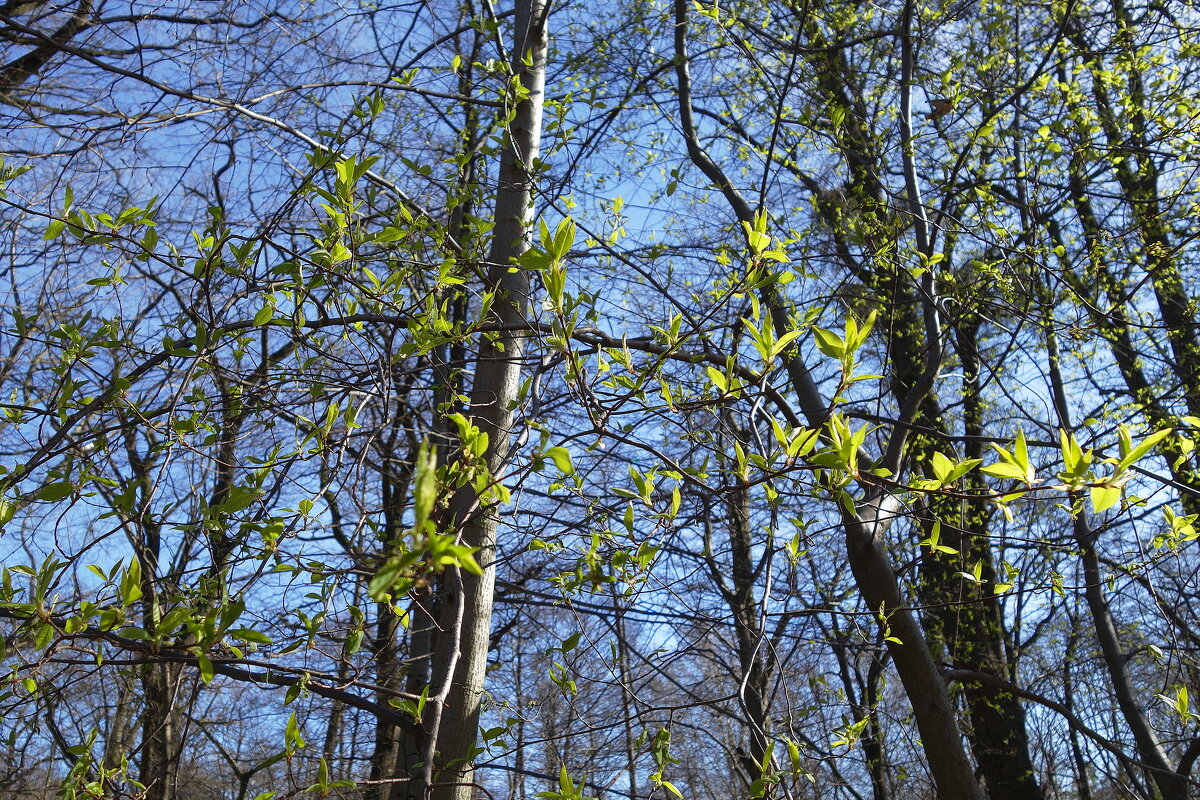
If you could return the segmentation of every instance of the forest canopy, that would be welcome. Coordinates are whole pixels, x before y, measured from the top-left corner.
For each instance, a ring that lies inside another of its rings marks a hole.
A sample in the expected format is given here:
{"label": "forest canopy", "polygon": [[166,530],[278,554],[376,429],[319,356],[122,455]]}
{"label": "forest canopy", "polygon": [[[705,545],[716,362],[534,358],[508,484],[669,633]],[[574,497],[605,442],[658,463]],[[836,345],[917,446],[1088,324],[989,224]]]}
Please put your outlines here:
{"label": "forest canopy", "polygon": [[467,800],[471,798],[877,800],[1187,800],[1200,790],[1200,308],[1197,303],[1200,131],[1200,10],[1192,0],[608,0],[357,2],[353,0],[6,0],[0,17],[0,796],[15,798]]}

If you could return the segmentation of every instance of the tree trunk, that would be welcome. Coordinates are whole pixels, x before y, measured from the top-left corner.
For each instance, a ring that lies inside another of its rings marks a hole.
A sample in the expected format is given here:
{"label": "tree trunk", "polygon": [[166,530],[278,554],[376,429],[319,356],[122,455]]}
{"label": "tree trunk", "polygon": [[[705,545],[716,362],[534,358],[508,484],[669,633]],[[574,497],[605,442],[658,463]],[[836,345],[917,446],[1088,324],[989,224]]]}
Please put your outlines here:
{"label": "tree trunk", "polygon": [[139,781],[146,786],[146,800],[174,800],[177,796],[177,769],[180,743],[176,723],[177,714],[174,708],[174,694],[178,679],[178,666],[173,664],[154,663],[145,665],[142,680],[144,707],[141,723],[142,731],[141,754],[139,766]]}
{"label": "tree trunk", "polygon": [[733,622],[739,668],[734,677],[738,679],[742,722],[747,734],[746,756],[740,760],[751,784],[770,772],[770,766],[763,763],[767,752],[769,719],[766,699],[772,671],[765,656],[771,645],[763,641],[764,633],[754,589],[756,574],[751,536],[750,501],[748,490],[738,486],[730,492],[726,511],[730,560],[727,579],[724,565],[717,563],[711,547],[707,547],[710,573],[730,611]]}
{"label": "tree trunk", "polygon": [[[1091,615],[1101,653],[1119,708],[1137,747],[1140,759],[1163,800],[1186,800],[1189,794],[1187,778],[1173,768],[1158,735],[1137,698],[1133,678],[1128,669],[1128,656],[1122,649],[1116,623],[1104,591],[1105,580],[1096,548],[1098,534],[1092,528],[1083,505],[1081,493],[1071,493],[1074,535],[1083,567],[1085,600]],[[1063,429],[1072,430],[1070,411],[1061,371],[1057,341],[1053,329],[1047,328],[1048,370],[1057,414]]]}
{"label": "tree trunk", "polygon": [[[485,459],[492,481],[501,481],[508,460],[514,411],[519,389],[530,281],[526,271],[509,268],[528,247],[534,167],[540,146],[547,45],[547,7],[542,0],[517,0],[512,68],[522,91],[506,134],[499,174],[489,272],[489,290],[496,293],[492,314],[502,329],[493,339],[482,338],[471,395],[474,424],[489,437]],[[475,549],[482,576],[454,569],[447,576],[447,593],[441,604],[441,623],[434,663],[434,691],[427,726],[439,755],[436,775],[427,768],[434,800],[467,800],[472,796],[473,757],[489,642],[496,571],[495,552],[499,513],[497,506],[467,486],[455,496],[451,509],[462,530],[462,541]]]}
{"label": "tree trunk", "polygon": [[847,552],[856,583],[866,604],[880,616],[889,633],[887,646],[911,705],[932,776],[941,800],[983,800],[984,796],[967,756],[942,671],[932,655],[916,617],[903,601],[897,577],[883,541],[883,534],[891,520],[901,513],[900,503],[892,496],[879,492],[860,504],[861,512],[843,515]]}
{"label": "tree trunk", "polygon": [[[923,554],[919,591],[927,610],[921,619],[932,641],[940,641],[946,649],[946,659],[959,669],[985,673],[1006,681],[1015,679],[1007,654],[1008,634],[998,596],[994,593],[995,569],[988,533],[989,518],[986,486],[978,472],[964,477],[966,491],[958,497],[931,496],[927,504],[932,516],[921,521],[921,528],[928,537],[934,524],[940,524],[941,544],[957,551],[954,555],[933,551]],[[1018,697],[995,682],[964,681],[963,689],[971,720],[971,749],[990,796],[1007,800],[1044,800],[1030,753],[1025,710]],[[984,458],[983,403],[976,390],[979,373],[977,342],[978,322],[959,324],[956,345],[964,375],[962,402],[966,458]],[[981,565],[983,586],[966,585],[957,573],[971,570],[975,564]],[[917,458],[927,462],[937,445],[929,437],[917,435],[925,451]],[[940,415],[927,423],[931,430],[944,430]]]}
{"label": "tree trunk", "polygon": [[[393,692],[401,688],[403,681],[397,639],[399,621],[390,608],[390,603],[377,603],[375,633],[373,638],[372,653],[375,669],[375,681],[381,688],[376,700],[382,705],[386,705]],[[376,719],[375,739],[370,764],[370,780],[377,783],[370,784],[365,793],[366,800],[392,800],[395,784],[387,782],[403,779],[404,775],[399,764],[401,749],[401,729],[388,720]]]}
{"label": "tree trunk", "polygon": [[[904,600],[897,575],[883,538],[892,521],[903,513],[899,499],[883,490],[870,487],[854,512],[843,506],[842,518],[848,559],[858,588],[865,603],[891,631],[888,649],[912,706],[934,782],[941,800],[983,800],[983,794],[968,758],[941,668],[933,657],[917,619]],[[740,222],[753,226],[756,216],[749,204],[700,144],[694,123],[687,49],[687,15],[689,4],[684,0],[675,0],[675,62],[680,119],[689,157],[701,172],[718,187]],[[935,310],[926,316],[924,330],[939,338],[925,343],[933,351],[920,361],[923,373],[912,381],[902,419],[888,443],[886,461],[898,467],[906,439],[906,427],[932,385],[940,357],[940,333]],[[819,428],[826,422],[827,409],[805,364],[797,357],[784,359],[802,413],[809,425]],[[763,303],[777,326],[786,326],[790,314],[773,284],[763,291]],[[936,291],[928,272],[922,287],[926,307],[935,306]],[[918,193],[914,191],[911,164],[906,166],[912,206],[923,215]],[[873,150],[848,151],[852,172]],[[921,235],[919,245],[924,253],[927,248],[927,237]],[[904,92],[906,111],[911,98]]]}

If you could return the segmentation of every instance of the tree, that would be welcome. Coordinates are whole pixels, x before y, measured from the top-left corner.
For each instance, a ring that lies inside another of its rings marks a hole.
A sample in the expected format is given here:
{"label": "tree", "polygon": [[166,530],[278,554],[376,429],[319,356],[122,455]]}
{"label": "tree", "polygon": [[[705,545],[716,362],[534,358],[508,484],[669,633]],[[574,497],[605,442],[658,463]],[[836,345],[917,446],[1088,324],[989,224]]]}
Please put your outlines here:
{"label": "tree", "polygon": [[468,3],[354,8],[326,2],[229,4],[198,20],[184,6],[4,5],[6,270],[2,520],[5,768],[24,791],[171,798],[223,784],[248,797],[306,792],[384,798],[511,796],[910,797],[1187,796],[1195,782],[1193,609],[1195,494],[1190,210],[1194,204],[1191,9],[1081,1],[1034,8],[930,3],[614,3],[611,9],[518,0],[511,9]]}

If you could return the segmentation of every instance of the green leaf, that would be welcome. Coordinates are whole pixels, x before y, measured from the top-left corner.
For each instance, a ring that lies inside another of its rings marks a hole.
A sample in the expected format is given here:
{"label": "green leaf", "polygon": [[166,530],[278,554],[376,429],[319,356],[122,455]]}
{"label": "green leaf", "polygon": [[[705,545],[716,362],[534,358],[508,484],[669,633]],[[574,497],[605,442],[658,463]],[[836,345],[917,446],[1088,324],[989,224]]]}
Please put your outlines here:
{"label": "green leaf", "polygon": [[953,483],[981,463],[981,459],[969,459],[959,462],[955,462],[943,454],[935,451],[931,457],[931,466],[938,481],[943,487]]}
{"label": "green leaf", "polygon": [[830,109],[830,123],[832,128],[836,130],[844,123],[847,113],[846,107],[840,104],[835,103]]}
{"label": "green leaf", "polygon": [[223,514],[233,514],[244,510],[257,500],[260,495],[260,490],[253,486],[233,486],[220,504],[216,508]]}
{"label": "green leaf", "polygon": [[920,544],[927,547],[933,552],[941,552],[953,555],[958,554],[958,550],[948,546],[940,544],[941,526],[940,520],[935,520],[932,527],[928,538],[920,542]]}
{"label": "green leaf", "polygon": [[787,332],[776,340],[770,348],[768,360],[772,359],[784,352],[793,341],[801,336],[801,332],[797,330],[793,330]]}
{"label": "green leaf", "polygon": [[559,778],[560,784],[560,788],[564,793],[569,792],[573,793],[575,787],[573,782],[569,776],[566,769],[565,764],[560,764],[560,774]]}
{"label": "green leaf", "polygon": [[136,556],[131,556],[128,566],[122,575],[119,588],[120,598],[123,605],[128,606],[132,604],[142,597],[140,562]]}
{"label": "green leaf", "polygon": [[49,484],[43,487],[38,493],[37,498],[42,501],[53,502],[59,501],[72,495],[75,491],[75,487],[70,481],[62,481]]}
{"label": "green leaf", "polygon": [[368,584],[368,593],[372,600],[379,601],[390,594],[405,573],[406,565],[398,558],[393,557],[386,560]]}
{"label": "green leaf", "polygon": [[232,636],[247,642],[259,644],[268,644],[272,641],[270,637],[262,632],[248,628],[238,628],[227,631]]}
{"label": "green leaf", "polygon": [[981,472],[997,478],[1023,480],[1025,476],[1025,470],[1016,465],[1008,463],[998,463],[981,467]]}
{"label": "green leaf", "polygon": [[287,752],[292,753],[305,747],[307,743],[300,729],[297,719],[296,713],[292,711],[285,728],[285,745]]}
{"label": "green leaf", "polygon": [[1025,472],[1024,478],[1026,483],[1033,484],[1035,479],[1035,474],[1032,466],[1030,462],[1026,439],[1023,430],[1018,429],[1016,436],[1014,450],[1016,462],[1024,468]]}
{"label": "green leaf", "polygon": [[797,743],[789,739],[786,742],[789,754],[789,760],[793,774],[798,775],[804,773],[800,749]]}
{"label": "green leaf", "polygon": [[771,237],[767,234],[756,231],[750,230],[746,234],[751,251],[756,255],[760,254],[766,250],[770,245],[771,241]]}
{"label": "green leaf", "polygon": [[712,366],[707,366],[706,372],[711,382],[720,392],[725,393],[728,391],[728,380],[724,374]]}
{"label": "green leaf", "polygon": [[948,458],[940,452],[935,451],[932,455],[931,460],[931,467],[936,478],[943,484],[949,482],[947,477],[954,468],[954,463]]}
{"label": "green leaf", "polygon": [[214,668],[211,659],[205,654],[202,653],[197,656],[197,661],[200,675],[202,682],[206,685],[210,683],[214,675]]}
{"label": "green leaf", "polygon": [[838,334],[832,331],[818,327],[814,327],[813,331],[817,347],[824,354],[830,357],[839,359],[843,358],[846,353],[846,343]]}
{"label": "green leaf", "polygon": [[566,448],[560,447],[552,447],[546,451],[545,455],[551,458],[554,462],[559,471],[566,475],[573,475],[575,471],[570,452]]}
{"label": "green leaf", "polygon": [[953,468],[949,474],[949,482],[954,482],[982,463],[982,459],[967,459],[957,463]]}
{"label": "green leaf", "polygon": [[1118,471],[1125,469],[1136,463],[1173,432],[1171,429],[1164,429],[1151,434],[1135,445],[1127,445],[1123,436],[1122,447],[1122,456],[1117,467]]}
{"label": "green leaf", "polygon": [[1090,498],[1095,512],[1100,513],[1110,508],[1118,503],[1122,495],[1122,490],[1119,486],[1095,485],[1090,488]]}
{"label": "green leaf", "polygon": [[457,562],[457,566],[475,575],[483,575],[483,571],[473,554],[476,549],[465,545],[456,545],[454,548],[454,554]]}
{"label": "green leaf", "polygon": [[419,447],[416,465],[416,474],[414,484],[414,528],[419,532],[425,531],[439,494],[436,472],[437,460],[436,453],[429,447],[428,442],[423,441]]}
{"label": "green leaf", "polygon": [[549,252],[555,261],[562,261],[568,255],[576,237],[576,226],[573,220],[569,217],[562,220],[557,226]]}
{"label": "green leaf", "polygon": [[160,636],[165,636],[169,635],[178,629],[191,615],[191,610],[185,606],[178,606],[165,614],[156,627],[155,633]]}

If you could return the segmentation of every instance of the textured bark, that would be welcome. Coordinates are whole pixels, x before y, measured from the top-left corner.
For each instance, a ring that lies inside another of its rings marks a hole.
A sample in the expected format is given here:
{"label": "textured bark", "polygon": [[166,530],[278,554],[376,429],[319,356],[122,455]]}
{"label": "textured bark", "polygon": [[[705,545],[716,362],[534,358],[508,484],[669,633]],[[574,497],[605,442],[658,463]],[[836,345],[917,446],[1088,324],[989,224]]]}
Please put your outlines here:
{"label": "textured bark", "polygon": [[174,695],[178,680],[178,666],[171,664],[150,664],[145,666],[142,681],[144,707],[141,721],[142,735],[138,780],[146,786],[146,800],[174,800],[178,795],[177,773],[179,749],[181,745],[174,706]]}
{"label": "textured bark", "polygon": [[[180,712],[175,708],[180,669],[177,664],[149,663],[141,667],[140,678],[143,705],[139,724],[141,736],[138,755],[138,779],[146,788],[146,800],[174,800],[177,795],[177,773],[180,748],[178,719]],[[125,437],[125,446],[133,476],[131,482],[136,486],[134,514],[126,523],[133,549],[140,565],[141,585],[141,627],[147,631],[156,631],[163,614],[161,591],[162,527],[149,512],[154,492],[151,458],[139,453],[137,440],[131,425]]]}
{"label": "textured bark", "polygon": [[[869,488],[866,497],[856,503],[855,512],[843,507],[842,521],[848,558],[861,597],[891,631],[888,649],[912,706],[933,779],[942,800],[982,800],[983,796],[964,746],[947,685],[916,618],[901,593],[899,580],[883,539],[893,520],[903,512],[899,500],[882,489]],[[675,63],[680,121],[691,161],[720,190],[740,222],[753,224],[755,215],[749,204],[702,148],[694,127],[687,48],[687,0],[675,0]],[[913,378],[901,421],[888,444],[886,464],[898,467],[905,446],[906,426],[932,384],[940,354],[940,340],[924,342],[936,352],[923,353],[921,373]],[[808,370],[798,357],[790,357],[785,361],[802,413],[810,425],[820,428],[825,422],[826,408]],[[861,163],[875,148],[849,148],[851,173],[862,172],[869,185],[878,183],[870,166]],[[777,326],[785,325],[791,315],[773,288],[762,297]],[[927,313],[923,329],[937,328],[936,311]],[[927,280],[922,287],[928,297],[935,297]],[[920,208],[919,197],[909,191],[914,207]]]}
{"label": "textured bark", "polygon": [[[409,612],[410,633],[404,682],[404,690],[410,695],[419,695],[429,687],[434,641],[434,624],[430,614],[434,595],[428,585],[412,591]],[[428,738],[422,726],[411,726],[400,731],[396,767],[398,776],[404,776],[406,780],[396,783],[392,793],[392,800],[418,800],[424,796],[424,787],[419,779],[422,773],[421,765],[425,758],[428,747]]]}
{"label": "textured bark", "polygon": [[865,684],[863,696],[864,713],[868,715],[868,723],[861,739],[866,765],[870,776],[873,800],[890,800],[891,794],[886,774],[887,760],[879,717],[875,712],[879,704],[879,690],[885,665],[878,652],[872,658]]}
{"label": "textured bark", "polygon": [[[345,733],[344,728],[345,707],[337,703],[330,705],[326,726],[325,734],[321,752],[332,773],[336,774],[339,751],[339,745]],[[337,685],[347,685],[350,680],[350,664],[348,658],[343,658],[338,662],[337,675]]]}
{"label": "textured bark", "polygon": [[133,738],[136,732],[134,727],[136,706],[134,698],[135,682],[129,675],[121,675],[119,681],[119,687],[116,706],[111,713],[109,729],[105,738],[104,754],[102,763],[105,769],[114,770],[120,767],[122,760],[128,757],[133,747]]}
{"label": "textured bark", "polygon": [[747,732],[747,749],[740,759],[743,769],[751,783],[760,779],[768,772],[763,765],[768,743],[769,715],[767,694],[773,669],[770,644],[764,641],[765,634],[754,589],[758,570],[754,563],[750,516],[749,494],[743,487],[730,492],[725,514],[730,560],[728,566],[717,561],[713,552],[711,520],[706,520],[706,558],[710,573],[732,616],[738,661],[738,673],[732,677],[738,680],[743,724]]}
{"label": "textured bark", "polygon": [[[1007,658],[1008,636],[999,599],[992,590],[996,583],[994,560],[988,536],[989,506],[982,477],[976,471],[965,478],[967,492],[958,497],[931,496],[926,506],[930,513],[920,521],[927,537],[936,521],[940,528],[940,543],[957,551],[956,555],[928,551],[922,561],[919,590],[927,609],[922,618],[928,636],[945,647],[945,659],[958,669],[992,675],[1005,681],[1015,681],[1014,668]],[[998,682],[964,681],[963,688],[971,722],[970,744],[989,796],[1014,800],[1044,800],[1030,753],[1025,710],[1019,698]],[[967,458],[983,458],[983,402],[975,389],[979,375],[976,323],[964,323],[957,329],[956,347],[964,375],[962,405]],[[921,461],[928,461],[937,444],[926,436],[916,436],[913,447]],[[968,585],[957,573],[968,572],[978,563],[982,568],[983,586]],[[941,432],[945,427],[939,414],[920,427]]]}
{"label": "textured bark", "polygon": [[[929,607],[923,618],[931,637],[943,643],[948,660],[958,669],[989,674],[1009,681],[1012,677],[1004,645],[1009,637],[1003,623],[1000,605],[992,590],[996,580],[985,532],[977,526],[963,527],[963,514],[958,521],[941,512],[941,544],[957,549],[960,556],[930,553],[922,568],[922,599]],[[1041,800],[1045,797],[1037,780],[1029,748],[1025,710],[1019,698],[999,684],[982,681],[964,681],[963,688],[971,722],[971,748],[990,797],[1008,800]],[[955,572],[971,569],[975,563],[983,564],[983,586],[967,588]]]}

